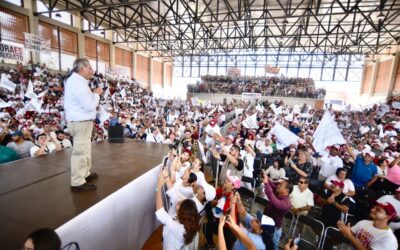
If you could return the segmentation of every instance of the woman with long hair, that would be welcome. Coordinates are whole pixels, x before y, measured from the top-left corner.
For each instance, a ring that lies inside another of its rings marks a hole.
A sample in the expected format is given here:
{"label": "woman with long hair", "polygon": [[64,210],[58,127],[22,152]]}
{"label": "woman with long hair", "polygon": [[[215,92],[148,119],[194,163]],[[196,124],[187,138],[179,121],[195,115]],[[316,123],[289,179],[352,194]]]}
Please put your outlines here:
{"label": "woman with long hair", "polygon": [[159,221],[164,225],[163,230],[163,249],[181,249],[182,246],[187,245],[191,243],[195,237],[199,229],[200,216],[198,215],[196,206],[194,200],[187,199],[177,203],[176,208],[176,218],[171,217],[163,207],[162,194],[161,194],[163,185],[168,177],[168,171],[164,171],[160,173],[158,181],[156,192],[156,216]]}
{"label": "woman with long hair", "polygon": [[273,160],[273,165],[268,168],[265,172],[272,180],[275,180],[283,178],[286,176],[286,171],[285,173],[284,165],[282,160],[278,158],[277,158]]}
{"label": "woman with long hair", "polygon": [[47,228],[42,228],[36,230],[29,235],[26,240],[22,249],[46,250],[57,250],[61,249],[61,241],[59,237],[53,229]]}

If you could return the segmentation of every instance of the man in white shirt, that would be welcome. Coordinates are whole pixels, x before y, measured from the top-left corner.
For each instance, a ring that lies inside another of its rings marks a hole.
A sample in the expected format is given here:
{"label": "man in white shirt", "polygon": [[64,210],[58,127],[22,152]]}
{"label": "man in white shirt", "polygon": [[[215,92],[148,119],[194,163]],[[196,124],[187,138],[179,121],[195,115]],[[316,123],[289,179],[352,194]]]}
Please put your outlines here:
{"label": "man in white shirt", "polygon": [[338,155],[340,149],[340,145],[332,145],[329,150],[329,155],[325,156],[322,157],[320,162],[321,162],[318,180],[323,181],[324,181],[330,176],[334,174],[338,168],[342,168],[343,166],[343,162],[341,158]]}
{"label": "man in white shirt", "polygon": [[151,132],[153,133],[149,133],[146,138],[146,142],[152,142],[159,143],[163,143],[164,140],[163,139],[161,136],[159,129],[157,127],[153,127],[152,129],[151,127]]}
{"label": "man in white shirt", "polygon": [[312,192],[308,187],[309,181],[308,183],[308,179],[304,177],[300,177],[298,183],[298,185],[294,185],[292,193],[290,195],[290,199],[292,206],[291,210],[295,215],[302,214],[307,214],[310,209],[314,206],[314,196]]}
{"label": "man in white shirt", "polygon": [[377,200],[377,202],[382,203],[388,203],[392,204],[396,211],[397,216],[400,216],[400,188],[398,188],[395,193],[394,195],[385,195],[381,197]]}
{"label": "man in white shirt", "polygon": [[221,134],[220,132],[220,128],[215,120],[211,120],[208,125],[207,125],[205,129],[206,137],[205,141],[206,145],[211,146],[209,145],[213,142],[213,138],[214,134]]}
{"label": "man in white shirt", "polygon": [[102,88],[97,88],[92,92],[89,86],[89,81],[93,76],[94,72],[88,60],[84,58],[75,60],[73,67],[73,73],[67,80],[65,84],[65,88],[64,107],[69,131],[74,140],[73,151],[71,157],[71,191],[77,191],[96,190],[96,185],[87,182],[97,178],[97,173],[90,173],[91,163],[91,138],[93,127],[93,121],[96,117],[96,109],[99,103],[100,96],[103,92]]}
{"label": "man in white shirt", "polygon": [[33,147],[30,148],[30,153],[31,157],[36,157],[52,153],[52,152],[61,150],[61,147],[53,131],[50,136],[47,136],[47,135],[43,133],[37,136],[36,138],[36,142]]}
{"label": "man in white shirt", "polygon": [[389,221],[397,216],[395,208],[389,203],[378,203],[371,209],[370,216],[373,221],[365,220],[360,221],[351,228],[349,223],[347,226],[344,222],[340,221],[339,220],[337,224],[338,228],[346,238],[350,241],[352,245],[355,249],[390,250],[394,250],[398,249],[398,243],[395,236],[391,230],[388,225]]}

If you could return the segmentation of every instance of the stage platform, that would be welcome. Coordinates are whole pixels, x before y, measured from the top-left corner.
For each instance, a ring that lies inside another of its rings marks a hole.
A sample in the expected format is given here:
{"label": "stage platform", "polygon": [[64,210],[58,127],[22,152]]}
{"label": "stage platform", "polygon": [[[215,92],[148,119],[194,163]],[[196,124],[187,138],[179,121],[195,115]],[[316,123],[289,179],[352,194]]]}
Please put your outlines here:
{"label": "stage platform", "polygon": [[139,249],[151,234],[157,225],[154,214],[155,210],[155,190],[159,165],[168,151],[168,145],[129,140],[119,144],[104,142],[92,143],[92,171],[99,173],[99,178],[94,182],[97,186],[97,191],[74,193],[70,192],[70,159],[71,149],[58,152],[46,156],[26,159],[6,164],[0,165],[0,249],[21,249],[25,236],[37,228],[48,227],[56,229],[64,244],[72,240],[78,241],[82,249]]}

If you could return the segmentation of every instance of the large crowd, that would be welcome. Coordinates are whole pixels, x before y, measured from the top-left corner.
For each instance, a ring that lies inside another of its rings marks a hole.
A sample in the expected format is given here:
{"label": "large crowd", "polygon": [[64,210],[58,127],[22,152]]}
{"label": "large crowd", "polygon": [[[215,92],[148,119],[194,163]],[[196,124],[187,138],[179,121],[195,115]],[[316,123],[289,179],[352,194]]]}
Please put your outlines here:
{"label": "large crowd", "polygon": [[260,93],[264,96],[297,97],[298,98],[324,98],[326,93],[325,89],[316,89],[314,81],[310,78],[297,78],[275,77],[249,77],[215,76],[207,75],[201,77],[201,82],[194,84],[189,84],[187,88],[189,93],[230,94],[240,95],[244,92]]}
{"label": "large crowd", "polygon": [[[292,221],[303,216],[339,230],[344,240],[357,249],[397,249],[400,212],[400,160],[399,149],[400,127],[400,110],[391,102],[356,111],[335,112],[329,106],[324,110],[315,110],[307,105],[290,107],[281,102],[260,102],[246,103],[238,101],[223,105],[203,104],[194,105],[188,101],[167,100],[157,99],[133,79],[120,79],[108,76],[96,75],[90,86],[105,88],[99,104],[92,141],[106,140],[109,126],[123,126],[125,137],[155,143],[166,143],[171,146],[160,171],[156,193],[156,217],[163,225],[163,249],[197,249],[199,243],[210,249],[252,249],[302,249],[301,244],[307,243],[321,246],[323,238],[329,247],[341,243],[334,238],[318,237],[306,242],[305,237],[310,234],[324,235],[315,228],[307,232],[306,227],[297,227],[296,239],[287,241],[291,236],[285,228],[291,213]],[[17,65],[16,69],[0,68],[2,80],[14,82],[16,90],[0,88],[0,163],[28,157],[37,157],[70,147],[74,143],[65,124],[63,105],[63,86],[66,76],[47,72],[45,65]],[[223,86],[223,92],[229,91],[230,84],[237,86],[233,91],[257,92],[260,82],[232,83],[215,83],[204,88],[219,92],[219,86]],[[296,86],[304,83],[306,93],[311,80],[270,78],[271,82]],[[262,205],[258,211],[254,211],[256,200]],[[227,120],[227,113],[235,114],[233,120]],[[219,81],[220,77],[215,78],[208,76],[209,81]],[[210,175],[204,169],[210,169]],[[200,88],[201,84],[192,88]]]}

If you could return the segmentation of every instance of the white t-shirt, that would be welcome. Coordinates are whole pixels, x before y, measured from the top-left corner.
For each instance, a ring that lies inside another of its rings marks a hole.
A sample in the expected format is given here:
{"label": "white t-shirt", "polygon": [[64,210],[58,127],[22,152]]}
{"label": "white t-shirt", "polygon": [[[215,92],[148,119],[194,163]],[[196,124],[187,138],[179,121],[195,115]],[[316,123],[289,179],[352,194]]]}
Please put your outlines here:
{"label": "white t-shirt", "polygon": [[265,172],[267,174],[269,174],[270,178],[270,179],[274,180],[275,179],[279,179],[285,177],[286,173],[284,169],[285,168],[275,169],[274,166],[270,166]]}
{"label": "white t-shirt", "polygon": [[292,193],[290,195],[290,200],[293,208],[299,208],[307,206],[314,206],[314,196],[312,192],[308,188],[302,192],[300,190],[298,186],[299,185],[295,185],[294,184]]}
{"label": "white t-shirt", "polygon": [[[49,142],[46,147],[45,152],[45,154],[49,154],[53,152],[56,148],[55,144],[53,142]],[[41,148],[35,144],[34,146],[30,148],[30,153],[31,157],[35,157],[35,153]]]}
{"label": "white t-shirt", "polygon": [[243,150],[242,150],[240,154],[244,164],[243,174],[244,176],[253,178],[254,164],[254,157],[250,154]]}
{"label": "white t-shirt", "polygon": [[389,203],[395,208],[397,216],[400,217],[400,201],[393,196],[395,195],[387,195],[380,197],[377,201],[381,203],[385,202]]}
{"label": "white t-shirt", "polygon": [[329,155],[321,158],[321,168],[319,173],[324,176],[327,177],[331,176],[331,175],[335,174],[336,170],[343,167],[343,162],[341,158],[337,156],[333,157]]}
{"label": "white t-shirt", "polygon": [[[348,193],[350,191],[355,191],[355,188],[353,182],[349,179],[345,179],[344,184],[343,193]],[[337,174],[335,174],[328,177],[325,182],[327,185],[331,185],[333,183],[330,181],[340,181],[336,175]]]}
{"label": "white t-shirt", "polygon": [[398,250],[398,245],[397,240],[391,229],[389,228],[385,230],[378,229],[373,226],[373,221],[366,220],[362,220],[355,225],[351,228],[352,232],[356,235],[355,237],[367,248],[375,250]]}
{"label": "white t-shirt", "polygon": [[209,144],[213,139],[213,138],[208,136],[208,134],[213,135],[216,133],[218,134],[222,134],[220,132],[220,127],[216,124],[213,128],[211,125],[207,125],[206,129],[205,127],[205,132],[207,133],[205,141],[206,144]]}
{"label": "white t-shirt", "polygon": [[67,148],[71,148],[72,146],[71,141],[69,139],[65,139],[61,141],[60,140],[60,144],[63,149]]}
{"label": "white t-shirt", "polygon": [[175,220],[166,212],[164,208],[161,208],[155,212],[156,216],[159,221],[164,225],[163,230],[163,249],[166,250],[173,250],[180,249],[183,245],[184,247],[184,236],[186,232],[183,225],[176,220]]}

